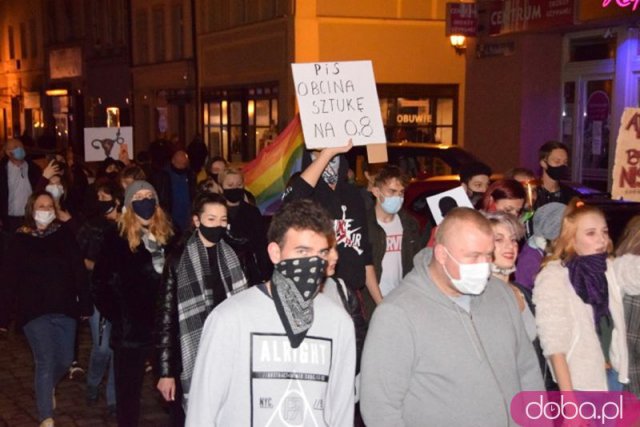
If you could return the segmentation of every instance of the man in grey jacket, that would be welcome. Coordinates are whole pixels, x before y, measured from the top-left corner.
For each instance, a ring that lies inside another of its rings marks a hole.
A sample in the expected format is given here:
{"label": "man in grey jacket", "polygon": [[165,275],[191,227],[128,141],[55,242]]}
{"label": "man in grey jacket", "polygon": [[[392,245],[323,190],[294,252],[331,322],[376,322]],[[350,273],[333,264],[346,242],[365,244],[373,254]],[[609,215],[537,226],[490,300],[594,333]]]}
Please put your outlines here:
{"label": "man in grey jacket", "polygon": [[360,406],[367,427],[388,426],[454,425],[459,426],[495,426],[516,425],[509,413],[511,400],[518,392],[528,390],[545,390],[534,350],[525,330],[513,293],[502,283],[489,277],[494,246],[492,229],[488,221],[478,212],[467,208],[456,208],[449,213],[438,229],[434,249],[424,249],[415,256],[413,269],[377,309],[373,316],[363,353]]}

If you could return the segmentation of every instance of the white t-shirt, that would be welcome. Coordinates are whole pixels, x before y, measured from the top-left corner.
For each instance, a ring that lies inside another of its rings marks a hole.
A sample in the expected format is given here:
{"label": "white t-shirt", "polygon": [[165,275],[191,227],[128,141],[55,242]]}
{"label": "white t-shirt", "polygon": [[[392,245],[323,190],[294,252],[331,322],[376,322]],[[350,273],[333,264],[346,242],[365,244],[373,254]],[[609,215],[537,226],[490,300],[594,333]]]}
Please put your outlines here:
{"label": "white t-shirt", "polygon": [[402,225],[398,215],[394,215],[392,222],[385,223],[378,220],[378,224],[382,227],[386,235],[386,251],[382,261],[382,272],[380,282],[380,290],[383,298],[398,285],[402,279],[402,259],[401,254],[403,231]]}

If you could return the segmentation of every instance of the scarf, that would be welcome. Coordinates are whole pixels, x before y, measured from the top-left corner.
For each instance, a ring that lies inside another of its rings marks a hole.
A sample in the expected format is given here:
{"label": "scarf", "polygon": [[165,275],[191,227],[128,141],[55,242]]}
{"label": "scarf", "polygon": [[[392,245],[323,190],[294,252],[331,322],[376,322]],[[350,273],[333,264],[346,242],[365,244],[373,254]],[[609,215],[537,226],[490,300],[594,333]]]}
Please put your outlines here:
{"label": "scarf", "polygon": [[598,327],[601,317],[609,315],[608,284],[605,274],[607,267],[607,261],[608,255],[606,252],[597,254],[584,256],[576,256],[568,260],[565,264],[569,271],[569,275],[570,281],[575,291],[582,301],[593,307],[595,325]]}
{"label": "scarf", "polygon": [[275,266],[271,281],[271,290],[275,306],[292,348],[298,348],[306,336],[307,332],[313,324],[314,315],[313,302],[315,297],[320,290],[320,286],[324,279],[326,261],[318,256],[306,258],[290,259],[282,261]]}
{"label": "scarf", "polygon": [[152,264],[154,269],[158,274],[162,274],[164,267],[165,262],[164,249],[156,240],[152,233],[148,232],[143,232],[142,240],[147,251],[151,254],[152,258]]}
{"label": "scarf", "polygon": [[504,268],[500,267],[493,263],[491,265],[491,272],[494,274],[498,274],[502,275],[509,276],[514,272],[516,271],[516,267]]}
{"label": "scarf", "polygon": [[[177,265],[177,297],[180,345],[182,364],[181,379],[185,402],[188,398],[189,389],[199,342],[204,323],[214,304],[212,290],[207,284],[207,277],[217,273],[211,271],[206,249],[195,230],[188,240]],[[234,251],[223,239],[217,245],[216,254],[220,276],[228,297],[246,289],[247,282],[238,259]]]}
{"label": "scarf", "polygon": [[18,229],[18,232],[36,237],[43,238],[47,236],[52,234],[60,229],[62,225],[59,221],[53,221],[48,227],[43,230],[39,230],[38,228],[32,228],[27,226],[23,226]]}

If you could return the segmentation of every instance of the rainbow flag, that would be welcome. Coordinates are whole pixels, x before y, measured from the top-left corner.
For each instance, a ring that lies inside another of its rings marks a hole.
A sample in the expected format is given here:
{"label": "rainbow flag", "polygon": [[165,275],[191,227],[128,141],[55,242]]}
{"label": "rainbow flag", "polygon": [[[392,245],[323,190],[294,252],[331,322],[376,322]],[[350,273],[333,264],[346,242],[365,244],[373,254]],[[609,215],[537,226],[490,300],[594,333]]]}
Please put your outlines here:
{"label": "rainbow flag", "polygon": [[301,170],[302,156],[304,145],[303,133],[300,118],[297,114],[283,132],[278,135],[271,144],[260,151],[258,157],[243,167],[246,188],[256,196],[256,203],[263,215],[273,215],[281,205],[281,197],[287,182],[292,174]]}

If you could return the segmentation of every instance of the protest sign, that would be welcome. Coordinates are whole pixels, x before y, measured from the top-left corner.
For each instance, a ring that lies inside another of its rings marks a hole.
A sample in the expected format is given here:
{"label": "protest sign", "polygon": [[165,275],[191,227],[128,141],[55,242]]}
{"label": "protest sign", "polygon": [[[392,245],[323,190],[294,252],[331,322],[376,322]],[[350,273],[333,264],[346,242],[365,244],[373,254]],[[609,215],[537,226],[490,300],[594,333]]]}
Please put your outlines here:
{"label": "protest sign", "polygon": [[354,145],[381,144],[386,142],[385,134],[371,61],[351,61],[343,62],[303,63],[291,64],[296,94],[298,102],[306,146],[310,149],[343,146],[351,139]]}
{"label": "protest sign", "polygon": [[119,159],[120,152],[126,148],[129,159],[133,159],[133,127],[101,127],[99,128],[84,128],[84,137],[85,161],[89,162],[96,161],[102,161],[108,157],[115,159]]}
{"label": "protest sign", "polygon": [[465,207],[474,208],[466,192],[462,186],[425,198],[426,199],[433,218],[437,226],[443,221],[444,217],[448,211],[456,207]]}
{"label": "protest sign", "polygon": [[625,108],[624,112],[622,116],[617,140],[613,175],[612,198],[636,201],[640,201],[640,108]]}

